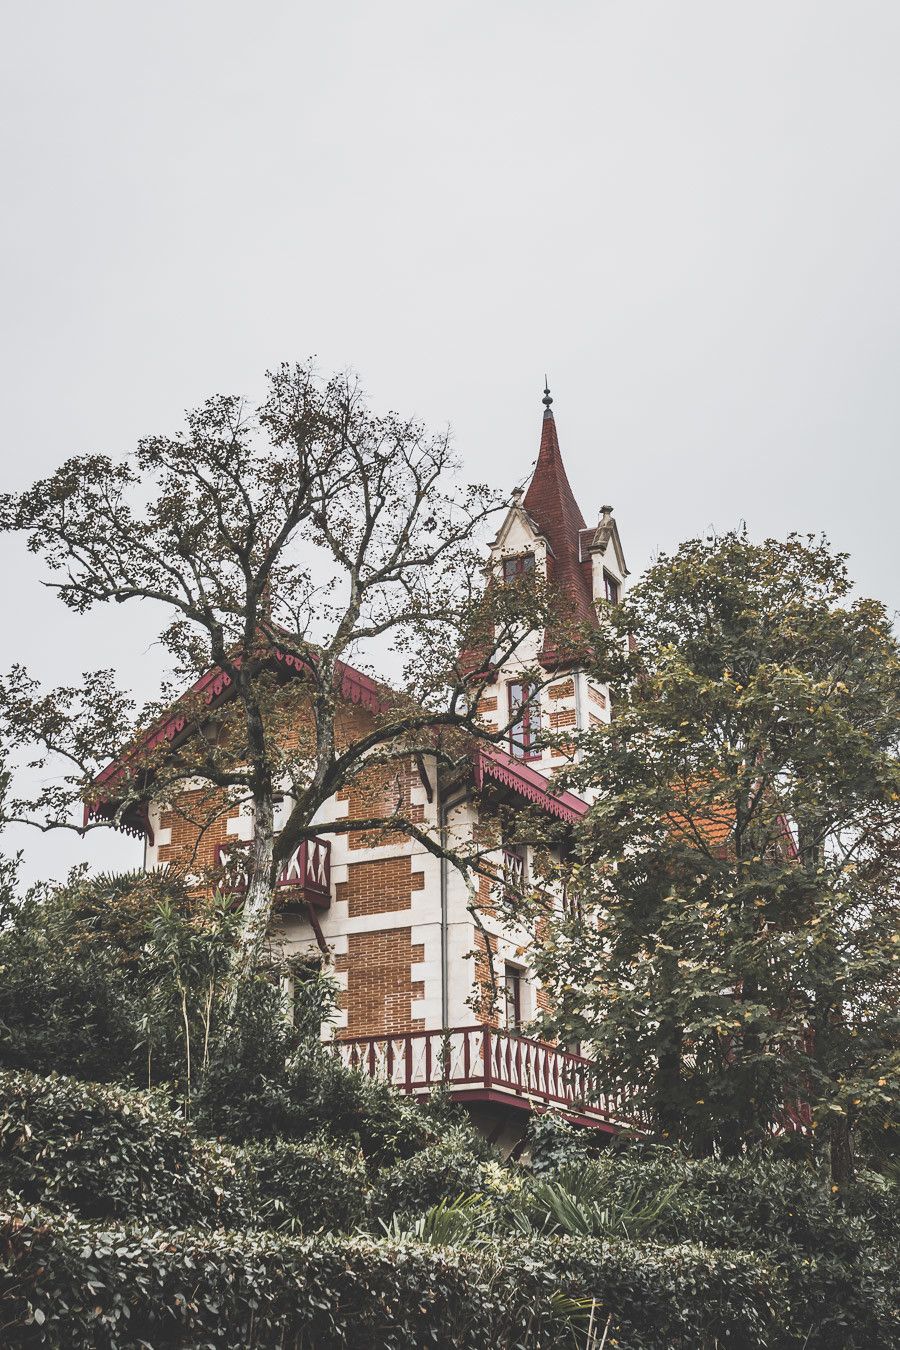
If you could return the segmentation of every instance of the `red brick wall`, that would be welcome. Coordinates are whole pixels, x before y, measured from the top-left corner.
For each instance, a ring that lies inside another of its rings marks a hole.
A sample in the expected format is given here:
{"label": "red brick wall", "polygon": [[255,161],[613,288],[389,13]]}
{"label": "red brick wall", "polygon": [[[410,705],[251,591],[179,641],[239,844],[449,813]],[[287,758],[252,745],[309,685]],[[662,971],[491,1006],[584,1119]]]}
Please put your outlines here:
{"label": "red brick wall", "polygon": [[[474,930],[475,974],[475,1013],[479,1021],[494,1027],[499,1027],[503,998],[503,971],[496,961],[497,941],[495,936],[485,934],[479,927]],[[496,1003],[494,999],[494,989],[491,978],[491,966],[492,962],[496,987]]]}
{"label": "red brick wall", "polygon": [[408,856],[402,856],[348,864],[348,880],[336,884],[336,901],[347,901],[349,918],[365,915],[411,910],[412,892],[424,889],[424,872],[412,872],[412,859]]}
{"label": "red brick wall", "polygon": [[570,678],[559,683],[549,686],[547,690],[548,696],[552,699],[556,700],[574,697],[574,680]]}
{"label": "red brick wall", "polygon": [[412,999],[424,997],[423,982],[414,982],[411,977],[411,965],[424,959],[423,946],[411,942],[411,929],[407,927],[349,935],[347,955],[336,958],[336,971],[346,971],[348,979],[347,987],[338,1000],[347,1013],[347,1027],[337,1033],[342,1037],[391,1034],[424,1029],[424,1020],[411,1017]]}
{"label": "red brick wall", "polygon": [[171,830],[170,842],[159,847],[159,861],[173,864],[184,869],[197,871],[215,867],[217,846],[233,841],[234,837],[227,829],[230,820],[237,817],[238,809],[225,793],[198,790],[180,794],[169,809],[160,812],[160,828]]}
{"label": "red brick wall", "polygon": [[[412,805],[410,799],[414,781],[419,781],[408,761],[399,761],[395,764],[374,766],[360,774],[355,780],[336,794],[337,800],[348,802],[347,816],[351,819],[362,819],[393,814],[399,807],[411,822],[418,823],[424,821],[424,807],[420,804]],[[378,847],[402,841],[398,832],[370,830],[366,831],[351,831],[348,836],[348,845],[351,850]]]}

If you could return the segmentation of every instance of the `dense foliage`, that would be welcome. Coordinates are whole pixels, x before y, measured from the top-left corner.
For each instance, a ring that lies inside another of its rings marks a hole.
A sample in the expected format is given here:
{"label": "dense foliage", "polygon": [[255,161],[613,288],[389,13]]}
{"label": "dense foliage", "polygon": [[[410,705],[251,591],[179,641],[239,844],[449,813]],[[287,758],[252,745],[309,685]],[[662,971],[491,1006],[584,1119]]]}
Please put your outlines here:
{"label": "dense foliage", "polygon": [[90,1219],[138,1220],[159,1225],[230,1223],[244,1218],[240,1181],[234,1162],[210,1142],[199,1142],[183,1121],[156,1095],[79,1082],[70,1078],[0,1071],[0,1184],[27,1205],[55,1212],[70,1210]]}
{"label": "dense foliage", "polygon": [[0,1186],[6,1190],[5,1272],[0,1278],[0,1311],[12,1343],[54,1346],[168,1344],[181,1339],[217,1345],[469,1345],[490,1334],[499,1346],[564,1346],[586,1333],[586,1318],[600,1319],[622,1350],[713,1350],[717,1342],[778,1350],[889,1350],[900,1335],[897,1192],[885,1184],[861,1183],[841,1207],[809,1168],[762,1155],[729,1162],[693,1161],[669,1148],[624,1150],[590,1158],[575,1139],[569,1160],[560,1147],[571,1127],[543,1123],[534,1134],[555,1137],[557,1156],[545,1154],[542,1172],[499,1163],[466,1127],[446,1127],[444,1137],[380,1169],[358,1151],[320,1136],[300,1142],[275,1139],[231,1149],[200,1137],[154,1094],[6,1071],[0,1078]]}
{"label": "dense foliage", "polygon": [[316,1137],[302,1142],[280,1139],[249,1145],[234,1154],[236,1168],[247,1186],[256,1224],[288,1233],[350,1232],[366,1219],[369,1179],[362,1154],[350,1147],[337,1146],[324,1137]]}
{"label": "dense foliage", "polygon": [[113,1230],[66,1220],[42,1224],[6,1223],[0,1231],[0,1305],[8,1335],[13,1328],[19,1345],[77,1348],[184,1345],[330,1348],[374,1346],[397,1350],[419,1345],[481,1349],[486,1344],[540,1347],[571,1343],[567,1324],[552,1302],[553,1280],[536,1264],[475,1253],[330,1237],[308,1240],[253,1234],[204,1235]]}
{"label": "dense foliage", "polygon": [[570,783],[602,790],[584,822],[569,891],[577,899],[535,955],[551,994],[558,1034],[594,1044],[606,1083],[626,1082],[661,1134],[702,1155],[719,1149],[734,1154],[765,1139],[773,1126],[807,1124],[794,1141],[818,1154],[829,1149],[834,1183],[845,1186],[853,1175],[853,1150],[876,1161],[896,1147],[900,1076],[900,652],[882,604],[852,597],[844,558],[814,539],[753,542],[742,532],[687,544],[654,564],[598,632],[595,677],[612,682],[616,715],[582,735]]}

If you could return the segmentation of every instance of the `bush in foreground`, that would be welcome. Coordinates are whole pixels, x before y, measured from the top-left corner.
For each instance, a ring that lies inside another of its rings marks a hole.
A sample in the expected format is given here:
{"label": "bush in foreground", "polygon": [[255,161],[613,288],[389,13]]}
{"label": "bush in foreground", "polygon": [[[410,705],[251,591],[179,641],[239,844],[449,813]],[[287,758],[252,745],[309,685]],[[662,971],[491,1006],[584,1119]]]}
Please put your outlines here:
{"label": "bush in foreground", "polygon": [[320,1137],[307,1141],[275,1140],[248,1146],[234,1155],[244,1171],[253,1198],[254,1216],[258,1226],[294,1233],[349,1232],[361,1222],[365,1216],[369,1183],[364,1161],[357,1149],[333,1146],[327,1139]]}
{"label": "bush in foreground", "polygon": [[759,1346],[785,1310],[776,1273],[758,1257],[688,1248],[643,1251],[628,1243],[548,1242],[523,1251],[513,1244],[490,1244],[473,1251],[351,1238],[296,1239],[267,1235],[160,1233],[107,1228],[61,1217],[47,1222],[11,1218],[0,1226],[0,1312],[12,1345],[123,1350],[136,1344],[238,1347],[377,1347],[394,1350],[427,1345],[449,1350],[483,1350],[485,1343],[528,1350],[573,1346],[573,1311],[582,1320],[586,1309],[573,1308],[571,1295],[596,1299],[594,1321],[612,1316],[612,1334],[620,1350],[713,1350],[715,1338],[736,1350]]}
{"label": "bush in foreground", "polygon": [[189,1128],[158,1095],[81,1082],[54,1074],[47,1077],[0,1070],[0,1186],[20,1197],[23,1203],[49,1210],[71,1210],[85,1218],[136,1219],[152,1224],[191,1225],[240,1222],[245,1216],[241,1183],[233,1161],[214,1144],[196,1139]]}

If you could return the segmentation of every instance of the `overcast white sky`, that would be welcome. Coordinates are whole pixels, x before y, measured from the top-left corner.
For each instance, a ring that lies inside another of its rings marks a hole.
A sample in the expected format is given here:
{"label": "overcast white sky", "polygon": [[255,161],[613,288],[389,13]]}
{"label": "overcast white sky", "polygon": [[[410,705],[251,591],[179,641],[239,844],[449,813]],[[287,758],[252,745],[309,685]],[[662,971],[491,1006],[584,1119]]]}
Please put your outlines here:
{"label": "overcast white sky", "polygon": [[[4,7],[0,48],[3,209],[0,220],[3,487],[22,487],[75,451],[126,449],[143,433],[176,429],[183,410],[215,392],[259,393],[267,366],[316,353],[322,368],[355,367],[378,405],[417,415],[437,429],[450,422],[471,475],[506,487],[522,477],[537,452],[544,370],[549,370],[563,452],[586,517],[613,502],[632,572],[688,535],[746,520],[754,535],[821,529],[850,554],[860,588],[900,606],[895,523],[900,429],[900,4],[892,0],[526,0],[156,1],[48,0]],[[152,692],[160,661],[140,615],[69,616],[42,588],[20,541],[3,541],[2,666],[21,659],[55,684],[90,666],[114,663],[142,698]],[[139,860],[135,844],[41,842],[31,849],[31,873],[61,872],[78,856],[104,866]]]}

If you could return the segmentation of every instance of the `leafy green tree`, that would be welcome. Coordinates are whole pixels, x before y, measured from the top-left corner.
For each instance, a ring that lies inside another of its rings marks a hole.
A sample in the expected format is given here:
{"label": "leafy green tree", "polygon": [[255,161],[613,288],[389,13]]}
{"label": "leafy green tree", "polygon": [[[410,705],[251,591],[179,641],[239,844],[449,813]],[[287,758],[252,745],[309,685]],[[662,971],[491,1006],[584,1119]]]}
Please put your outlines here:
{"label": "leafy green tree", "polygon": [[537,963],[555,1004],[554,1028],[565,1038],[594,1043],[604,1079],[635,1085],[637,1100],[661,1134],[699,1151],[735,1153],[779,1128],[797,1140],[827,1138],[836,1186],[852,1177],[851,1136],[894,1136],[899,1078],[900,923],[897,863],[900,828],[900,660],[886,610],[875,600],[852,598],[845,558],[810,536],[756,544],[739,532],[687,544],[657,561],[621,605],[611,610],[596,652],[595,675],[614,686],[613,722],[584,734],[570,783],[599,791],[582,831],[569,885],[580,904],[554,925]]}
{"label": "leafy green tree", "polygon": [[[501,665],[529,629],[546,626],[539,586],[483,588],[481,529],[504,502],[483,486],[458,487],[451,439],[393,414],[375,416],[352,378],[319,379],[310,366],[283,366],[270,375],[266,399],[256,408],[235,397],[212,398],[190,415],[183,433],[147,437],[127,456],[80,455],[20,495],[0,497],[0,529],[25,532],[29,548],[45,561],[60,600],[78,615],[100,605],[139,604],[157,619],[159,641],[171,659],[171,679],[158,702],[139,713],[108,671],[88,672],[74,685],[49,691],[18,666],[0,681],[0,748],[15,765],[28,753],[40,782],[9,784],[4,819],[47,829],[134,825],[148,794],[175,800],[187,780],[194,791],[192,823],[202,830],[240,804],[253,813],[254,835],[228,1001],[235,1008],[238,987],[259,963],[272,916],[277,872],[304,839],[318,832],[317,813],[335,792],[375,769],[401,780],[411,758],[428,753],[450,766],[464,759],[472,739],[501,742],[509,727],[487,728],[477,714],[480,692],[493,677],[487,665],[479,675],[459,654],[485,649]],[[393,689],[369,689],[374,720],[365,733],[344,728],[346,667],[389,645],[403,666]],[[365,819],[330,822],[330,831],[391,827],[415,835],[434,853],[442,853],[441,836],[412,820],[400,790]],[[85,826],[81,808],[97,799],[96,773],[128,749],[112,800]],[[138,734],[167,725],[177,698],[177,738]],[[217,682],[196,690],[193,684],[213,670]],[[285,684],[286,668],[304,677]]]}
{"label": "leafy green tree", "polygon": [[[147,1081],[144,1019],[149,991],[145,955],[154,916],[161,902],[174,903],[180,890],[164,877],[135,874],[86,876],[83,869],[75,869],[65,885],[39,884],[22,896],[9,883],[0,910],[0,1065],[40,1072],[60,1071],[99,1080]],[[164,1029],[160,1024],[153,1028],[159,1069],[169,1073],[170,1050],[163,1051]]]}

